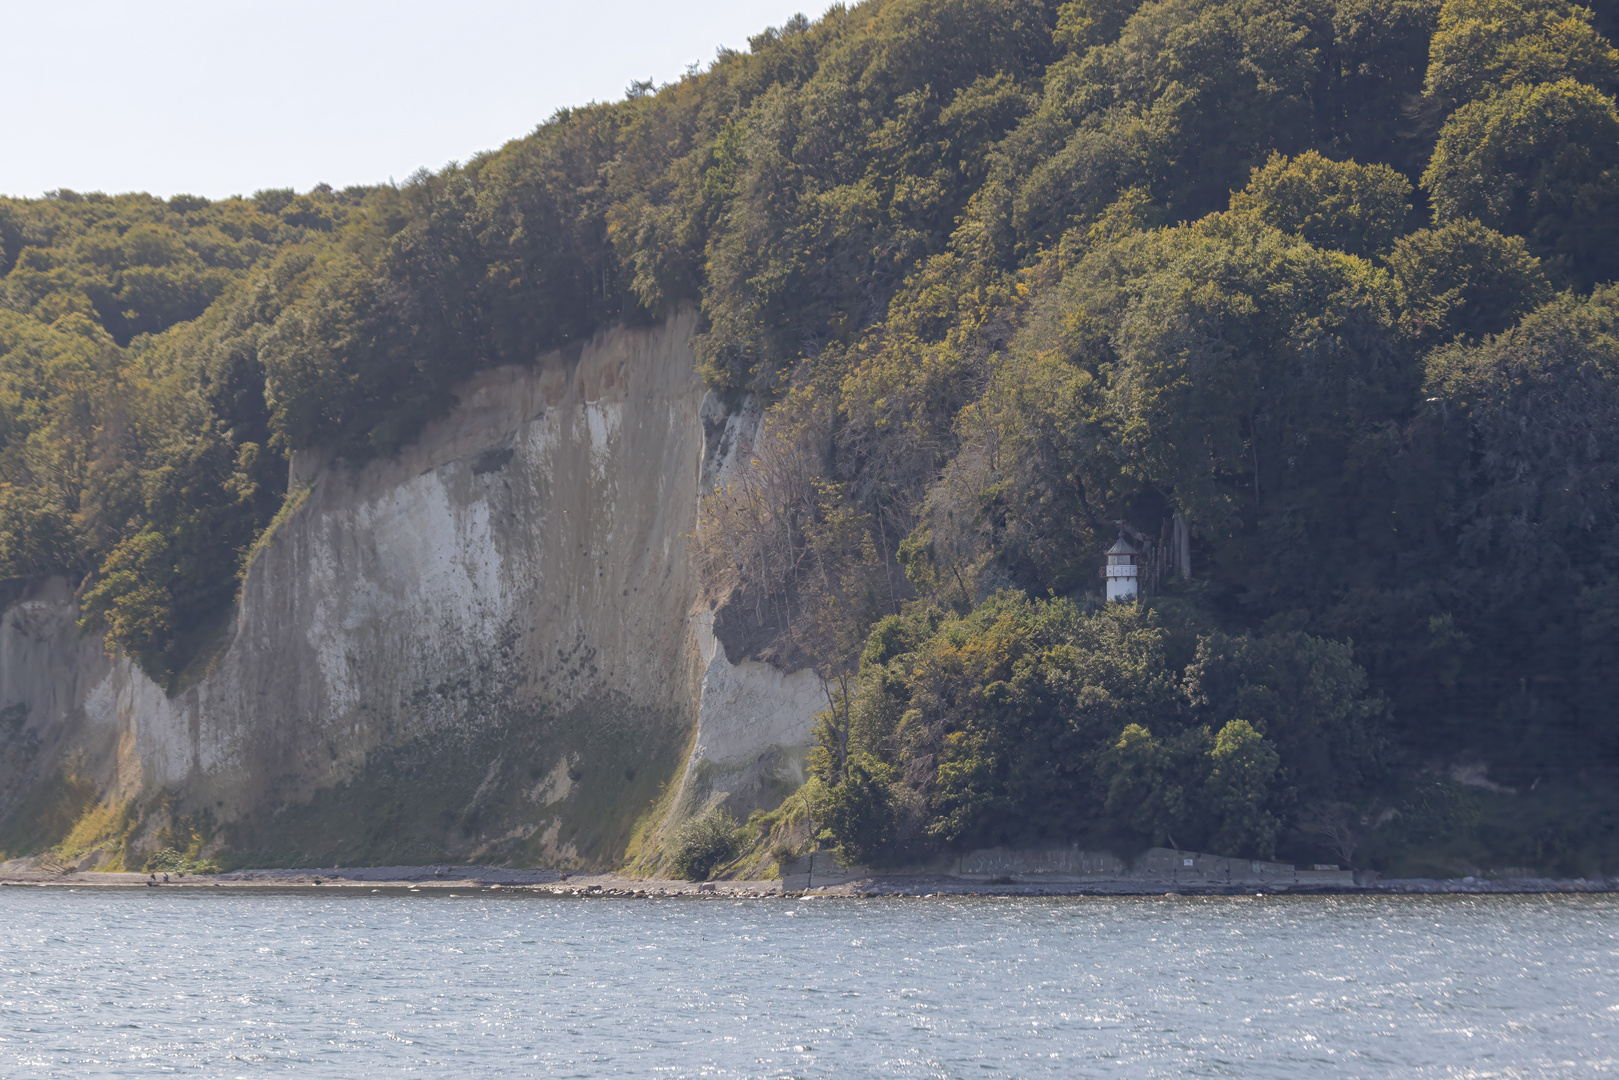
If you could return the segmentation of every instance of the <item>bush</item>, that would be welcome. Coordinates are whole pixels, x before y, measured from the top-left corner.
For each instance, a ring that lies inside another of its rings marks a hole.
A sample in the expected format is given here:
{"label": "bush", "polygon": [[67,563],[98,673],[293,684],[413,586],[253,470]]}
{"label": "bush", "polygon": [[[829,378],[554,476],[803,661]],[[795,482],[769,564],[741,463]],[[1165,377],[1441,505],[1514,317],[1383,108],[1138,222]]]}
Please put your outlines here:
{"label": "bush", "polygon": [[168,846],[160,850],[149,857],[142,866],[142,872],[206,874],[216,874],[223,871],[223,865],[216,859],[196,859],[187,853]]}
{"label": "bush", "polygon": [[890,854],[896,825],[893,786],[899,777],[897,769],[868,754],[861,753],[850,757],[843,782],[828,789],[819,812],[827,832],[837,843],[839,861],[846,865],[880,863]]}
{"label": "bush", "polygon": [[670,868],[679,876],[689,880],[707,880],[717,867],[735,857],[737,850],[736,836],[737,822],[727,809],[717,808],[688,821],[676,832]]}

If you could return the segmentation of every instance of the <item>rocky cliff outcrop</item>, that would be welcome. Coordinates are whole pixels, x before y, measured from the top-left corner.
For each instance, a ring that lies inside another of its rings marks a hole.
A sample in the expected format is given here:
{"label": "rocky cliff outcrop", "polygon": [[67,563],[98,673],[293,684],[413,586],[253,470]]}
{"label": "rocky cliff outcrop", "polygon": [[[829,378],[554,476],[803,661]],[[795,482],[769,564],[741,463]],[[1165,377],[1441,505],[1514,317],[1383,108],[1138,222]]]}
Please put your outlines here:
{"label": "rocky cliff outcrop", "polygon": [[698,380],[689,346],[694,317],[684,313],[653,329],[616,329],[529,366],[488,370],[459,388],[453,411],[395,457],[354,468],[300,455],[291,471],[298,502],[254,555],[234,617],[213,653],[172,697],[96,638],[79,636],[71,586],[61,579],[27,584],[0,617],[0,723],[7,774],[0,810],[8,834],[52,841],[92,804],[127,811],[138,849],[160,821],[191,820],[235,851],[282,863],[488,859],[565,866],[622,863],[667,820],[726,799],[740,815],[801,779],[810,717],[823,699],[815,676],[729,662],[712,632],[688,550],[703,490],[746,442],[746,424],[726,423]]}

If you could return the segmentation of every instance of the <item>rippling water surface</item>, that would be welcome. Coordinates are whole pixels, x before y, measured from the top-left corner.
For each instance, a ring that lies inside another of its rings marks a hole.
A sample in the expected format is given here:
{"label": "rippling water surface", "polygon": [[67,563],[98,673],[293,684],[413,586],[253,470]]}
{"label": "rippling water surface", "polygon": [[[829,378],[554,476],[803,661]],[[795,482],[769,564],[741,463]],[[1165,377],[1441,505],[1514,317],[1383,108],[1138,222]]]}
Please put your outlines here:
{"label": "rippling water surface", "polygon": [[572,900],[496,893],[426,894],[7,888],[0,891],[0,1075],[8,1077],[130,1076],[171,1071],[230,1077],[285,1071],[308,1077],[443,1075],[464,1070],[534,1076],[776,1077],[1591,1076],[1619,1070],[1619,900],[1605,896],[1388,898],[1056,899],[980,898],[825,902]]}

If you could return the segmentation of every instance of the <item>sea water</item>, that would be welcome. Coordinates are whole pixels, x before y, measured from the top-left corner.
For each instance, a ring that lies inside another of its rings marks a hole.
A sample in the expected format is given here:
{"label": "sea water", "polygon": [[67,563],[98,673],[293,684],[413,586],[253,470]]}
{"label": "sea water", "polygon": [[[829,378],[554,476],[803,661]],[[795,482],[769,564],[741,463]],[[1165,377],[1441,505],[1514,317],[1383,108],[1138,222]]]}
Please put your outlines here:
{"label": "sea water", "polygon": [[237,891],[222,889],[3,888],[0,903],[0,1077],[155,1075],[349,1077],[435,1076],[648,1077],[1549,1077],[1602,1075],[1619,1063],[1619,899],[1607,896],[1044,899],[690,900],[559,899],[504,892]]}

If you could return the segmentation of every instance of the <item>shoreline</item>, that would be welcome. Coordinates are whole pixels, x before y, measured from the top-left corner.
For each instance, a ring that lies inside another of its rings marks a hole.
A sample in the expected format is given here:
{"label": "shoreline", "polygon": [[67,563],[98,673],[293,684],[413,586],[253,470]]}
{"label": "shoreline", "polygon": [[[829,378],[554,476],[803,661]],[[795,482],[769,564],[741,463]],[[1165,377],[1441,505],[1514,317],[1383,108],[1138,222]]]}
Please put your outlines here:
{"label": "shoreline", "polygon": [[217,875],[169,875],[128,872],[17,870],[0,872],[0,887],[243,889],[258,891],[322,889],[345,893],[366,892],[503,893],[575,898],[657,899],[663,898],[764,899],[940,898],[953,896],[1150,897],[1496,895],[1619,894],[1619,877],[1567,879],[1535,878],[1386,879],[1363,884],[1305,883],[1226,884],[1136,880],[1094,881],[1065,880],[994,882],[935,876],[870,874],[800,889],[786,889],[782,880],[704,881],[634,878],[625,874],[439,865],[435,866],[239,870]]}

